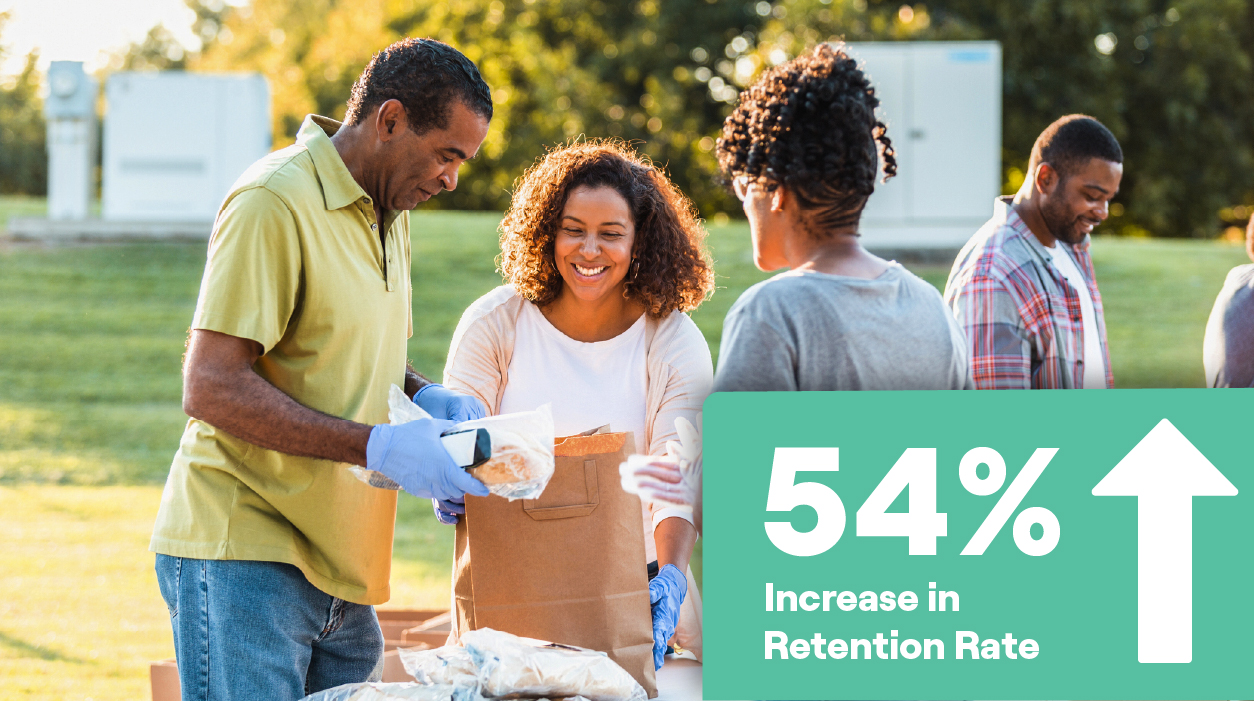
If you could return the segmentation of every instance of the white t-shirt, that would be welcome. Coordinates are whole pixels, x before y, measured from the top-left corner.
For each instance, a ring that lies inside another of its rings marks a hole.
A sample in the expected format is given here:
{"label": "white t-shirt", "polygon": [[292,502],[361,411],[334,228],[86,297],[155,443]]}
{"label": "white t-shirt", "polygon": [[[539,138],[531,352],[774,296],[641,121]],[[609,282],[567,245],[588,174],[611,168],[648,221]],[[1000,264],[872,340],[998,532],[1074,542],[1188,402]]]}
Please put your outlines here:
{"label": "white t-shirt", "polygon": [[508,371],[508,383],[502,396],[500,413],[530,411],[545,403],[552,404],[556,435],[561,436],[573,435],[609,424],[613,431],[632,431],[638,452],[648,452],[643,444],[646,411],[647,357],[644,314],[625,332],[609,340],[589,343],[574,340],[554,327],[533,303],[526,302],[517,322],[513,355]]}
{"label": "white t-shirt", "polygon": [[[534,303],[526,302],[517,321],[513,355],[508,370],[508,381],[501,400],[500,413],[530,411],[545,403],[551,403],[557,436],[570,436],[607,425],[615,432],[628,431],[633,433],[636,453],[647,453],[649,447],[645,444],[646,394],[648,378],[644,314],[625,332],[609,340],[589,343],[574,340],[553,326]],[[656,559],[652,528],[652,515],[646,503],[642,512],[647,562]]]}
{"label": "white t-shirt", "polygon": [[1062,245],[1055,243],[1054,247],[1046,247],[1051,255],[1055,266],[1078,293],[1080,298],[1084,343],[1084,374],[1082,387],[1087,388],[1106,388],[1106,371],[1096,319],[1096,313],[1087,282],[1072,257]]}

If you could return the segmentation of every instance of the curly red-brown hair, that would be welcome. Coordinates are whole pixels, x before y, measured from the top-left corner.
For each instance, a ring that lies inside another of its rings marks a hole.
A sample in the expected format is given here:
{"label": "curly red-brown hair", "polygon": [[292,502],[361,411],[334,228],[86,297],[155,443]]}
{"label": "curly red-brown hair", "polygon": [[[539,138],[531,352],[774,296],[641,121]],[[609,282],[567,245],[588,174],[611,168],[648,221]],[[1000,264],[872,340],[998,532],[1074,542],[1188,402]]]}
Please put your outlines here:
{"label": "curly red-brown hair", "polygon": [[628,205],[635,229],[633,253],[635,261],[626,279],[625,296],[642,304],[650,315],[658,317],[676,310],[687,312],[697,308],[714,289],[713,265],[705,245],[706,234],[693,205],[658,168],[620,140],[587,140],[553,148],[517,180],[511,204],[500,225],[499,271],[521,296],[542,307],[556,299],[564,285],[553,255],[556,236],[569,193],[577,187],[610,187],[619,193]]}

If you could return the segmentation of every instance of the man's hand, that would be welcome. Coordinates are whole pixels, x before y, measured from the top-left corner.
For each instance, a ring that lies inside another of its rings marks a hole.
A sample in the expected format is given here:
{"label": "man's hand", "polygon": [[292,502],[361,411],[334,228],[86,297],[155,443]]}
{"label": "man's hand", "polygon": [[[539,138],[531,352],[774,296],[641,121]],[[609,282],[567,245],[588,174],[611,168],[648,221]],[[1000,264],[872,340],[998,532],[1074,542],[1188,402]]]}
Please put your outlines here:
{"label": "man's hand", "polygon": [[432,383],[421,387],[413,396],[413,402],[436,418],[459,422],[482,418],[486,415],[486,409],[482,403],[474,397],[450,390],[439,384]]}
{"label": "man's hand", "polygon": [[419,498],[431,498],[445,501],[464,497],[467,492],[476,496],[487,496],[489,492],[486,486],[456,465],[441,443],[440,434],[455,422],[436,419],[422,419],[393,426],[385,424],[375,426],[371,431],[366,453],[367,468],[381,473],[400,485],[405,491]]}

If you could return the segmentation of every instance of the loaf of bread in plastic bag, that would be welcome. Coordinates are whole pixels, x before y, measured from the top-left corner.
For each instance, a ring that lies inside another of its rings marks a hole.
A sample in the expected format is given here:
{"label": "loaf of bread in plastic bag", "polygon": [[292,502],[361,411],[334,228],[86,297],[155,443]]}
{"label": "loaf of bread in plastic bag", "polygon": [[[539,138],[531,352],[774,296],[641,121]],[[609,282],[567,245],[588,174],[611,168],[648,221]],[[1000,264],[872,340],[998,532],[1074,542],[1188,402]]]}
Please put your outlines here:
{"label": "loaf of bread in plastic bag", "polygon": [[476,667],[465,647],[449,645],[431,649],[402,648],[398,649],[398,655],[407,673],[420,683],[478,687]]}
{"label": "loaf of bread in plastic bag", "polygon": [[582,648],[531,641],[506,633],[487,628],[462,633],[461,641],[476,667],[480,693],[489,698],[515,697],[550,698],[581,696],[592,701],[646,701],[647,693],[624,669],[603,653]]}
{"label": "loaf of bread in plastic bag", "polygon": [[411,682],[388,683],[378,682],[366,682],[341,685],[305,697],[302,701],[483,701],[474,686],[431,685]]}
{"label": "loaf of bread in plastic bag", "polygon": [[[555,471],[554,444],[555,430],[550,406],[546,404],[533,411],[511,413],[463,422],[455,425],[452,430],[459,431],[481,428],[488,430],[491,447],[491,457],[486,463],[469,469],[470,474],[485,484],[491,493],[511,500],[539,498]],[[392,426],[431,417],[427,412],[413,403],[400,387],[392,385],[389,391],[389,419]],[[357,466],[348,468],[360,480],[374,487],[395,490],[400,488],[398,484],[381,473]]]}

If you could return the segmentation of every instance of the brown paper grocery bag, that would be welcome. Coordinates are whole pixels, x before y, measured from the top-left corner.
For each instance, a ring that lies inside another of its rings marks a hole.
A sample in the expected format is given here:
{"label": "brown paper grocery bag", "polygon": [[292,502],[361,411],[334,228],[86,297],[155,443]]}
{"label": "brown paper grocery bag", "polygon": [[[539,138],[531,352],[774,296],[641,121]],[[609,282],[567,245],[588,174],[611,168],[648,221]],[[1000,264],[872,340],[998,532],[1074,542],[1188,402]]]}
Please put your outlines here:
{"label": "brown paper grocery bag", "polygon": [[466,512],[457,525],[453,581],[454,597],[454,634],[485,627],[524,636],[606,652],[644,687],[651,699],[657,695],[652,653],[652,628],[639,497],[622,491],[618,467],[635,448],[631,433],[604,433],[557,439],[555,475],[539,499],[511,501],[495,496],[466,498]]}

